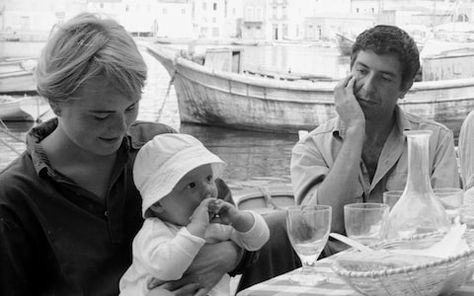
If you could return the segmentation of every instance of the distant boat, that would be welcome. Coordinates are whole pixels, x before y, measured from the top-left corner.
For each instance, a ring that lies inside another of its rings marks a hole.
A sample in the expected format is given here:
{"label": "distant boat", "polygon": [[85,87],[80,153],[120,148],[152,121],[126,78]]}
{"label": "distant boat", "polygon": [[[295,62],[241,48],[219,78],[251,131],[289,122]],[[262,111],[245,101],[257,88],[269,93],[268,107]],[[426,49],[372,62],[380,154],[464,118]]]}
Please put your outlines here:
{"label": "distant boat", "polygon": [[36,92],[36,84],[33,75],[33,71],[36,64],[36,60],[31,58],[20,58],[16,59],[4,59],[0,61],[0,93],[27,93]]}
{"label": "distant boat", "polygon": [[5,95],[0,95],[0,120],[5,121],[35,121],[39,119],[50,109],[49,104],[37,96],[35,97],[17,97]]}
{"label": "distant boat", "polygon": [[256,46],[258,45],[258,41],[253,40],[235,39],[231,41],[231,45],[244,46]]}
{"label": "distant boat", "polygon": [[352,45],[354,44],[354,40],[351,39],[341,34],[337,33],[336,34],[336,39],[338,48],[341,55],[348,56],[346,55],[351,55],[352,49]]}
{"label": "distant boat", "polygon": [[250,188],[247,189],[240,192],[234,196],[237,206],[241,210],[253,210],[262,214],[278,210],[284,210],[289,207],[295,205],[294,193],[291,184],[285,184],[281,185],[272,185]]}
{"label": "distant boat", "polygon": [[[311,130],[336,115],[335,111],[333,93],[336,82],[332,81],[304,80],[288,81],[245,75],[237,56],[230,48],[226,53],[222,48],[219,54],[224,61],[215,57],[206,56],[204,64],[198,64],[180,56],[176,51],[153,45],[147,48],[150,54],[158,60],[167,70],[173,79],[178,101],[179,114],[181,122],[219,126],[240,129],[295,133],[299,130]],[[461,79],[416,82],[399,105],[405,110],[423,117],[444,123],[457,135],[463,120],[474,107],[474,78],[459,78]]]}

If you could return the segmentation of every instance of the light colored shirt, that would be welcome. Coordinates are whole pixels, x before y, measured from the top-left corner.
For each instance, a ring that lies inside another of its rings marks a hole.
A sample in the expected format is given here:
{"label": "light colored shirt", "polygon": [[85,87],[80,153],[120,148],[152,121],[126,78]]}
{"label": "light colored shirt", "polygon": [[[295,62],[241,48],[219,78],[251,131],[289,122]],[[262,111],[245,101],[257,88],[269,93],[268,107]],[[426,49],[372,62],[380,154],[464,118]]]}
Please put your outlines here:
{"label": "light colored shirt", "polygon": [[[370,181],[369,173],[361,158],[360,163],[359,180],[357,189],[353,192],[347,193],[353,195],[353,202],[382,202],[383,191],[391,190],[403,190],[405,186],[408,172],[408,147],[403,131],[410,130],[432,130],[429,142],[429,170],[432,187],[459,187],[459,179],[452,131],[440,123],[426,120],[414,115],[403,112],[397,105],[395,110],[396,116],[396,122],[382,149],[373,179]],[[311,188],[311,194],[315,194],[317,199],[317,188],[329,172],[334,163],[344,141],[345,129],[341,120],[337,117],[321,125],[298,142],[293,149],[290,168],[293,188],[297,202],[301,202]]]}
{"label": "light colored shirt", "polygon": [[467,190],[474,187],[474,111],[471,111],[464,121],[461,128],[459,136],[459,151],[458,149],[460,160],[461,174],[463,186],[464,189]]}
{"label": "light colored shirt", "polygon": [[[206,243],[214,243],[222,241],[231,240],[247,250],[255,251],[261,248],[269,239],[269,229],[262,216],[254,212],[250,211],[254,218],[254,224],[250,230],[244,233],[236,231],[232,226],[213,223],[208,226],[205,235],[205,239],[192,235],[186,228],[165,222],[157,218],[147,218],[139,232],[133,240],[133,262],[120,281],[121,295],[144,295],[148,292],[147,284],[153,277],[163,281],[179,280],[192,262],[202,246]],[[229,276],[225,275],[215,287],[210,291],[209,295],[229,295]]]}
{"label": "light colored shirt", "polygon": [[[403,131],[410,130],[432,130],[429,142],[429,171],[432,188],[443,187],[459,187],[460,180],[457,165],[452,131],[440,123],[423,119],[415,115],[405,113],[397,106],[395,110],[395,124],[382,149],[372,181],[370,181],[369,173],[361,158],[357,190],[351,192],[354,202],[383,202],[383,191],[396,190],[403,190],[406,183],[408,171],[408,146]],[[293,148],[290,167],[292,183],[297,203],[301,203],[307,195],[311,195],[317,199],[317,191],[318,187],[332,168],[343,143],[345,134],[345,128],[341,120],[337,117],[321,125],[299,141]],[[330,239],[325,249],[325,254],[330,255],[346,249],[346,245]],[[345,186],[341,182],[340,186]]]}

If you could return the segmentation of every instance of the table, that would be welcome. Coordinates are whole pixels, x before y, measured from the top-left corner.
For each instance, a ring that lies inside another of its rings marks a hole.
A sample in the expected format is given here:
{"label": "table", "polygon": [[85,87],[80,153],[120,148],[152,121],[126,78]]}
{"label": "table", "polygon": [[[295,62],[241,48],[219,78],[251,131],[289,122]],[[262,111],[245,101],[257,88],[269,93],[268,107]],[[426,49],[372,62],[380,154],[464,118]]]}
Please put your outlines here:
{"label": "table", "polygon": [[[297,271],[297,270],[286,273],[238,292],[237,296],[268,296],[272,295],[281,296],[330,296],[334,295],[341,296],[360,296],[361,294],[355,291],[333,272],[331,267],[334,257],[329,257],[321,260],[316,263],[317,272],[325,274],[328,279],[328,281],[317,286],[302,286],[289,281],[289,275]],[[474,295],[474,278],[467,283],[456,290],[451,296],[470,296]]]}

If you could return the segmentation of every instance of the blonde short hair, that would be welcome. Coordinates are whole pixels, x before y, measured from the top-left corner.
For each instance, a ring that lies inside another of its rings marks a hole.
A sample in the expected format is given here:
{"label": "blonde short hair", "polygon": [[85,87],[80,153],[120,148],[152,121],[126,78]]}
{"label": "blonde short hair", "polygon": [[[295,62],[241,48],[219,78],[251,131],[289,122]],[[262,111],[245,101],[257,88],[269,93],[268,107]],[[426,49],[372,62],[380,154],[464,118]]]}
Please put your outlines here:
{"label": "blonde short hair", "polygon": [[132,98],[140,97],[146,79],[147,71],[146,65],[133,39],[125,29],[113,19],[102,19],[97,15],[89,13],[81,13],[62,25],[56,27],[40,56],[35,73],[38,93],[52,102],[65,101],[72,95],[86,82],[92,79],[104,79],[121,93]]}

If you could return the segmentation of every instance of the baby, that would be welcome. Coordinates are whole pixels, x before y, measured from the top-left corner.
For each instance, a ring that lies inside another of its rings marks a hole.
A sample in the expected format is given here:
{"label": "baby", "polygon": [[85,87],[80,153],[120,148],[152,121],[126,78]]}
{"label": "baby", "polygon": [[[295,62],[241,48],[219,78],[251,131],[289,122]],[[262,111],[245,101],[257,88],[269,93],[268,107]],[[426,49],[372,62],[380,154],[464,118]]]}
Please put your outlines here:
{"label": "baby", "polygon": [[[231,240],[240,246],[250,251],[258,250],[269,240],[269,230],[263,218],[255,212],[238,210],[235,206],[217,197],[216,177],[221,173],[225,165],[223,161],[204,147],[202,143],[192,136],[184,134],[162,134],[155,137],[141,148],[137,155],[133,169],[134,181],[142,197],[142,212],[145,219],[143,226],[134,239],[133,244],[133,262],[120,281],[121,295],[147,295],[149,281],[170,281],[180,279],[188,268],[204,243],[214,243],[225,240]],[[209,295],[230,295],[228,274],[210,291]]]}

